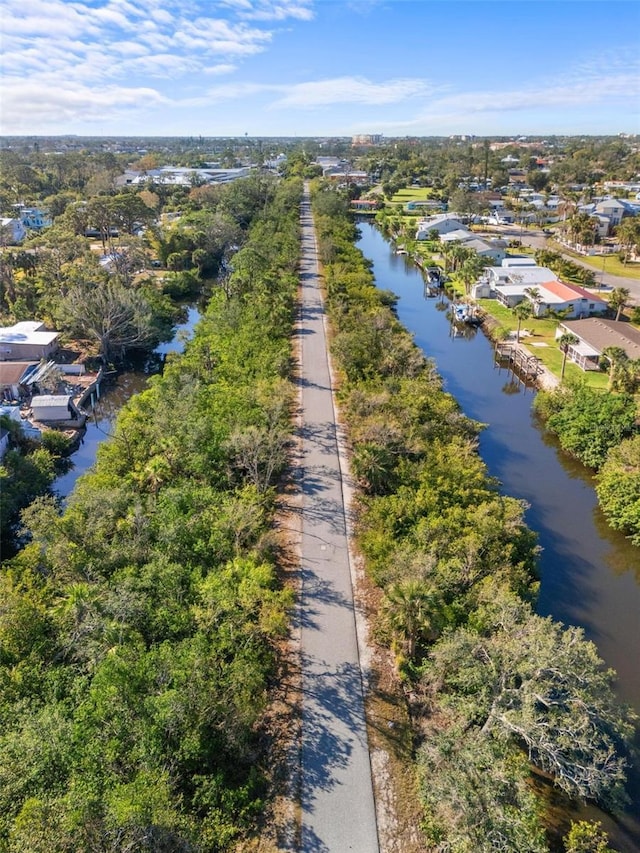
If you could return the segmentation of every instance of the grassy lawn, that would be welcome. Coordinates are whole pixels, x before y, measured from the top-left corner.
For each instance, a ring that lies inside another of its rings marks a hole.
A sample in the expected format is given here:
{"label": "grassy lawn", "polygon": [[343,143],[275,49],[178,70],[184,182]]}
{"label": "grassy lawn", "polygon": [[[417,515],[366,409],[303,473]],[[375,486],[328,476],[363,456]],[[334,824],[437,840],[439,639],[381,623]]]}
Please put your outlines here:
{"label": "grassy lawn", "polygon": [[616,254],[599,257],[589,256],[583,256],[568,249],[563,245],[559,243],[549,241],[552,248],[574,258],[582,261],[598,272],[602,272],[604,262],[604,272],[613,275],[640,280],[640,263],[636,263],[630,262],[625,265],[621,262]]}
{"label": "grassy lawn", "polygon": [[[563,355],[555,340],[555,333],[557,326],[557,321],[552,319],[538,319],[530,317],[522,321],[521,331],[526,330],[533,334],[522,336],[521,341],[533,355],[539,358],[548,370],[559,378],[561,373]],[[499,303],[494,299],[481,299],[477,301],[486,313],[495,319],[499,326],[513,332],[517,331],[518,322],[512,311]],[[606,388],[608,381],[608,374],[597,371],[584,371],[571,361],[567,359],[565,370],[565,378],[586,378],[588,386],[595,388]],[[535,346],[531,344],[548,344],[545,346]]]}
{"label": "grassy lawn", "polygon": [[392,203],[397,203],[404,204],[410,201],[422,201],[429,200],[433,198],[437,198],[437,193],[435,196],[433,189],[429,187],[413,187],[409,188],[404,188],[395,193],[391,200]]}

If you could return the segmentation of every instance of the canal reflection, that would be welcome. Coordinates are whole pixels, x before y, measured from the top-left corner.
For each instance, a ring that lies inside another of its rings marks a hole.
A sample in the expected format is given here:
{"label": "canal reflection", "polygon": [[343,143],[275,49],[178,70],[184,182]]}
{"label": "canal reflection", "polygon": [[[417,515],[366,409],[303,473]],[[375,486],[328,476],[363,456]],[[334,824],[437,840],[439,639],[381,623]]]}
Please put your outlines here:
{"label": "canal reflection", "polygon": [[[597,645],[604,662],[618,672],[618,697],[640,711],[640,550],[606,524],[597,504],[592,473],[560,450],[556,440],[544,430],[532,410],[535,390],[504,366],[496,364],[493,344],[482,334],[454,335],[446,315],[447,302],[425,297],[422,273],[404,256],[396,256],[378,230],[368,222],[362,222],[358,247],[371,262],[377,285],[398,295],[397,315],[426,355],[434,360],[445,386],[468,416],[488,426],[480,434],[479,451],[491,474],[502,483],[504,492],[527,502],[526,522],[538,534],[541,551],[539,566],[541,581],[538,611],[566,624],[579,625]],[[628,780],[633,802],[625,814],[614,822],[597,810],[579,810],[570,816],[594,815],[608,825],[615,848],[628,853],[640,850],[640,784],[636,767]]]}

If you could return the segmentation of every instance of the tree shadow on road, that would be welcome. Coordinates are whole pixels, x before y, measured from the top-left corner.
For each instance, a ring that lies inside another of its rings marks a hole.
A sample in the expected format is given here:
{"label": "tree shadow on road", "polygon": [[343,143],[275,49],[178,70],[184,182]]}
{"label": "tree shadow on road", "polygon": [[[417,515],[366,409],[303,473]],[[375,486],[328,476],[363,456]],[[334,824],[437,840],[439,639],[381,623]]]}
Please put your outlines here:
{"label": "tree shadow on road", "polygon": [[331,791],[336,785],[343,784],[340,776],[349,763],[355,745],[367,750],[367,744],[360,669],[356,663],[342,663],[334,670],[325,662],[303,654],[303,686],[301,763],[302,767],[302,796],[303,812],[312,813],[319,793]]}
{"label": "tree shadow on road", "polygon": [[319,576],[312,568],[302,567],[301,571],[302,581],[302,605],[299,613],[300,625],[305,628],[314,629],[319,627],[314,618],[318,612],[317,608],[318,604],[353,609],[353,602],[334,587],[332,582]]}

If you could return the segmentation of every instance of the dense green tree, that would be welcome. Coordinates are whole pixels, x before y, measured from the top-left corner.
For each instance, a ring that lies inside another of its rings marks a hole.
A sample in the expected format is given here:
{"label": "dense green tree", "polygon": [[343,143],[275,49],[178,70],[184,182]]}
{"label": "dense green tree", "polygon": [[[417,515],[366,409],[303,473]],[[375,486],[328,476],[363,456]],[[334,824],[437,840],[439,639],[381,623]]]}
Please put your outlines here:
{"label": "dense green tree", "polygon": [[566,853],[614,853],[613,849],[609,847],[607,834],[602,828],[600,822],[579,821],[573,823],[570,830],[565,839],[565,849]]}
{"label": "dense green tree", "polygon": [[640,544],[640,436],[636,436],[625,440],[611,449],[599,473],[596,488],[600,505],[609,523],[614,529],[621,530],[628,534],[636,545]]}
{"label": "dense green tree", "polygon": [[542,392],[537,395],[534,406],[544,419],[547,428],[558,435],[561,446],[589,467],[598,468],[603,464],[610,449],[632,434],[635,429],[635,405],[632,397],[625,394],[602,393],[589,388],[584,383],[572,381],[551,392]]}
{"label": "dense green tree", "polygon": [[625,773],[624,745],[633,731],[634,717],[631,711],[618,705],[612,690],[614,672],[605,670],[593,643],[586,641],[580,629],[563,627],[549,619],[534,615],[529,606],[509,595],[497,595],[492,590],[490,602],[481,605],[472,620],[472,627],[461,628],[443,637],[434,647],[423,677],[427,686],[437,686],[461,726],[493,739],[507,738],[524,747],[533,763],[552,775],[557,785],[571,795],[614,805],[622,802]]}
{"label": "dense green tree", "polygon": [[493,853],[496,849],[511,853],[544,853],[548,850],[540,817],[540,808],[526,780],[526,759],[505,741],[489,741],[473,731],[455,728],[450,731],[431,732],[421,747],[418,756],[421,792],[425,810],[425,829],[428,840],[434,845],[460,853]]}
{"label": "dense green tree", "polygon": [[75,287],[68,292],[60,306],[60,318],[75,336],[95,344],[102,359],[108,361],[114,357],[121,357],[125,350],[132,348],[146,348],[155,342],[152,312],[148,301],[141,292],[128,289],[112,280],[98,287]]}

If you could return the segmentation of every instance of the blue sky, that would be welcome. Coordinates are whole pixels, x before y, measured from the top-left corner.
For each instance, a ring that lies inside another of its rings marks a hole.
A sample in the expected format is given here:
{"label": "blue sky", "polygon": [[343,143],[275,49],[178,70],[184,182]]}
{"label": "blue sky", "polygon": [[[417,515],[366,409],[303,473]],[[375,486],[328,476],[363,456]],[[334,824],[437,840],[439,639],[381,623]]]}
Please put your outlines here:
{"label": "blue sky", "polygon": [[7,134],[270,136],[347,136],[357,133],[381,133],[386,136],[640,133],[640,3],[592,0],[509,0],[178,0],[4,0],[0,20],[2,47],[0,133]]}

